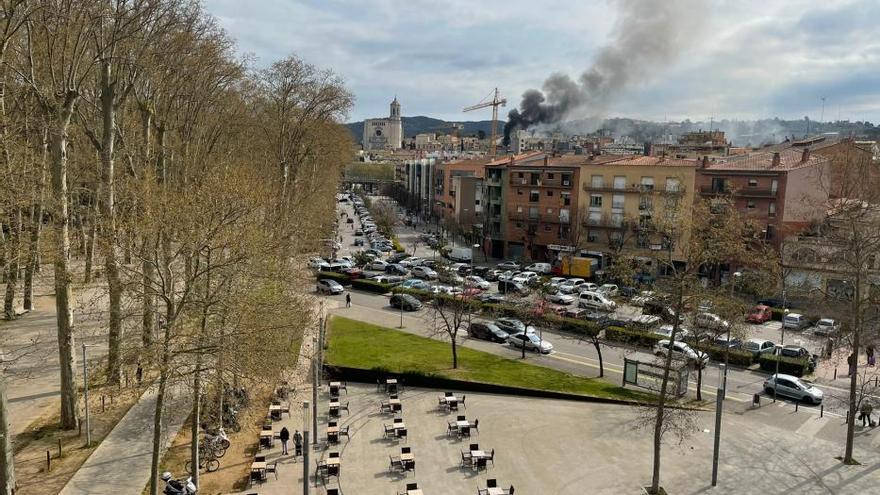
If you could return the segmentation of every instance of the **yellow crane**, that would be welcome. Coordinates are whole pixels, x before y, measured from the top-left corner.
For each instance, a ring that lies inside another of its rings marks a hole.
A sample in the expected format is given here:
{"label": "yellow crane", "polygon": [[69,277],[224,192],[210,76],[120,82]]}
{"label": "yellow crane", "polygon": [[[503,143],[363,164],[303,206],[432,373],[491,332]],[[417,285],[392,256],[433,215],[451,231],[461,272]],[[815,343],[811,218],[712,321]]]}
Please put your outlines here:
{"label": "yellow crane", "polygon": [[[496,155],[496,143],[498,116],[498,106],[506,106],[507,101],[505,98],[501,98],[498,88],[495,88],[493,93],[484,98],[480,103],[464,108],[462,112],[467,112],[492,106],[492,122],[490,148],[489,152],[490,156],[494,158]],[[491,97],[491,100],[487,99]]]}

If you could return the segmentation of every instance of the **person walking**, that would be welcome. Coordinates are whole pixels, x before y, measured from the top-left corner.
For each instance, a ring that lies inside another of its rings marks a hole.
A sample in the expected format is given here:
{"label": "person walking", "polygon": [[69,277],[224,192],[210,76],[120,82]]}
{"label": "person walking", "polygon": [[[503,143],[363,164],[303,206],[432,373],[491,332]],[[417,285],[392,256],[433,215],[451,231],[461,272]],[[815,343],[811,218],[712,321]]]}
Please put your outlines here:
{"label": "person walking", "polygon": [[873,345],[868,345],[866,348],[867,362],[868,366],[874,366],[875,364],[875,350]]}
{"label": "person walking", "polygon": [[289,430],[285,427],[283,427],[279,434],[279,438],[282,444],[282,455],[289,455],[288,448],[288,444],[290,437]]}
{"label": "person walking", "polygon": [[350,293],[346,293],[346,308],[350,308],[351,306],[351,298]]}
{"label": "person walking", "polygon": [[848,376],[852,376],[856,371],[856,356],[852,353],[847,357],[847,362],[849,367],[849,371]]}
{"label": "person walking", "polygon": [[302,455],[303,439],[302,434],[296,429],[293,437],[295,449],[295,456],[299,456]]}
{"label": "person walking", "polygon": [[873,423],[871,420],[871,414],[873,410],[873,406],[867,399],[863,399],[860,409],[860,414],[859,418],[862,422],[862,426],[865,427],[867,422],[869,426]]}

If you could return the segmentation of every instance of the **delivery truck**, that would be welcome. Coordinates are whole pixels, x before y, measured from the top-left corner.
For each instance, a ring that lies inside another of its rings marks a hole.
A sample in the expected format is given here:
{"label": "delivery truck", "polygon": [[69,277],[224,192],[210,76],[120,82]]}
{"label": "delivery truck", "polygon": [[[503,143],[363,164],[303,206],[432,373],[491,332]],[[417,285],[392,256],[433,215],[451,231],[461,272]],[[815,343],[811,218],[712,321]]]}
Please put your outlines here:
{"label": "delivery truck", "polygon": [[553,267],[553,274],[559,276],[577,277],[586,279],[592,277],[598,269],[598,261],[594,258],[565,255],[561,257]]}

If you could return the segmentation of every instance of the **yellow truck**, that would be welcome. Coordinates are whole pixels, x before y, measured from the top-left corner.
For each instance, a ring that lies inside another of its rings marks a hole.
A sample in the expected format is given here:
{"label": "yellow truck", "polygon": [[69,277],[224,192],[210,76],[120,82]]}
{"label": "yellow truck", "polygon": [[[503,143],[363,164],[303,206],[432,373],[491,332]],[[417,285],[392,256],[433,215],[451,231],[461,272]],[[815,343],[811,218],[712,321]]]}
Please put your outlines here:
{"label": "yellow truck", "polygon": [[584,278],[589,278],[594,275],[597,269],[598,261],[594,258],[570,256],[564,256],[554,269],[554,274],[561,276],[566,276]]}

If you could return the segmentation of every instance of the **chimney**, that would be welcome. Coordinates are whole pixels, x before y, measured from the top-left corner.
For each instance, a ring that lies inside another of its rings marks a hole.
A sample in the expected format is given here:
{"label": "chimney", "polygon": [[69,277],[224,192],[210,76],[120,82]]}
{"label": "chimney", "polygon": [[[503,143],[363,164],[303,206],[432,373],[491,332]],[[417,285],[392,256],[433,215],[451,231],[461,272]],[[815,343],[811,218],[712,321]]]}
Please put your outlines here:
{"label": "chimney", "polygon": [[704,155],[702,158],[701,163],[701,167],[702,169],[706,169],[708,167],[709,159],[708,155]]}
{"label": "chimney", "polygon": [[809,160],[810,156],[810,151],[809,147],[803,149],[801,161],[805,163]]}
{"label": "chimney", "polygon": [[781,161],[779,152],[774,152],[773,155],[771,167],[776,168],[780,166]]}

